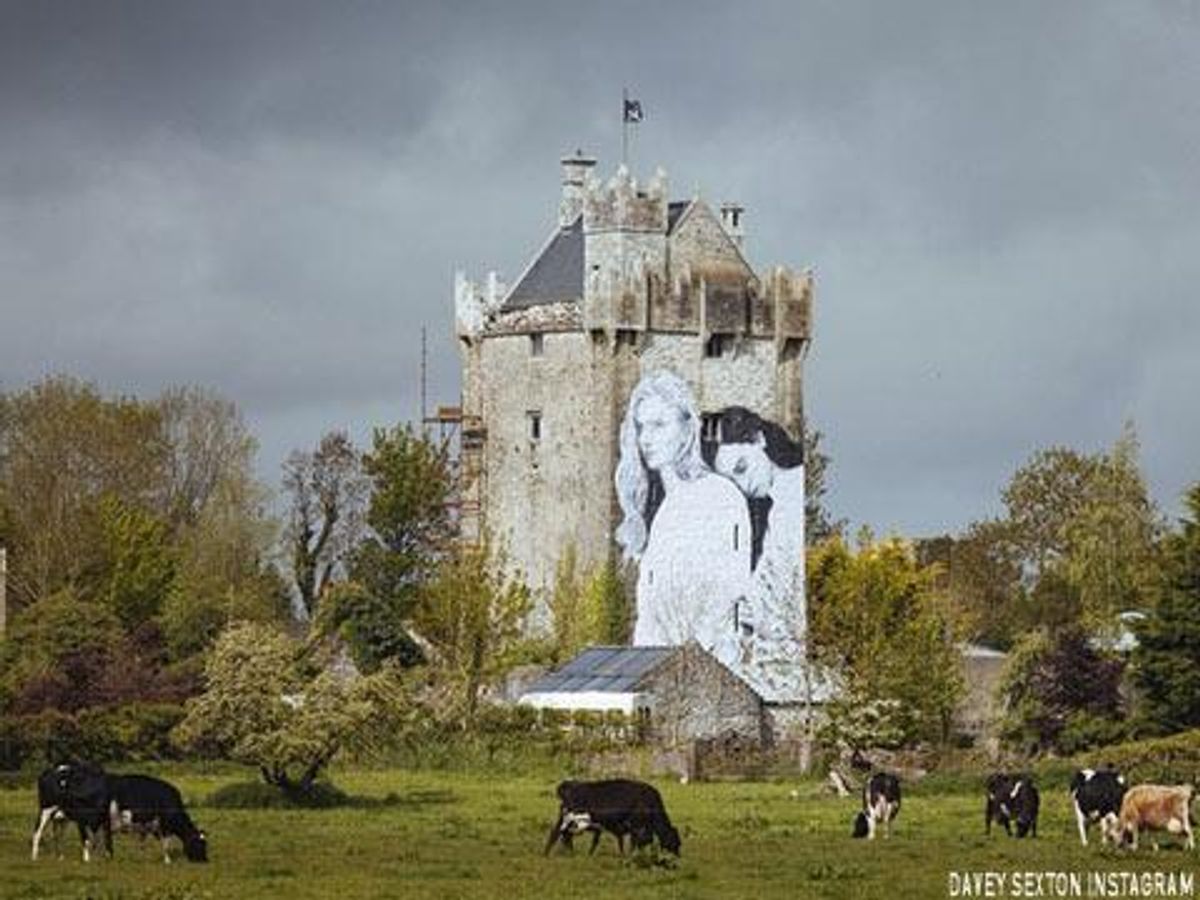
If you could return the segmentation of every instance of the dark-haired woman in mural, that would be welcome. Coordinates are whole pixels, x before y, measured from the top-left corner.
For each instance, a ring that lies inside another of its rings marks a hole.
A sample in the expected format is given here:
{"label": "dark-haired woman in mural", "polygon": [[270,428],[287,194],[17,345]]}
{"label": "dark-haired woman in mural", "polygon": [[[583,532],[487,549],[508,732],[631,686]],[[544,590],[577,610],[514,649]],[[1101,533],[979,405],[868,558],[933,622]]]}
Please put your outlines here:
{"label": "dark-haired woman in mural", "polygon": [[759,515],[756,524],[764,532],[755,538],[756,558],[748,591],[743,640],[743,668],[768,699],[795,693],[803,678],[801,667],[806,618],[803,584],[805,497],[803,445],[793,440],[782,427],[740,406],[723,409],[718,424],[719,441],[714,458],[714,469],[735,483],[753,506],[766,509],[765,523]]}
{"label": "dark-haired woman in mural", "polygon": [[700,421],[688,384],[671,372],[661,371],[645,375],[631,395],[620,433],[621,456],[615,475],[617,495],[624,516],[615,536],[625,559],[638,564],[637,611],[634,645],[678,645],[694,639],[728,665],[736,665],[739,654],[738,606],[743,604],[750,573],[750,523],[745,499],[730,481],[714,474],[701,456]]}

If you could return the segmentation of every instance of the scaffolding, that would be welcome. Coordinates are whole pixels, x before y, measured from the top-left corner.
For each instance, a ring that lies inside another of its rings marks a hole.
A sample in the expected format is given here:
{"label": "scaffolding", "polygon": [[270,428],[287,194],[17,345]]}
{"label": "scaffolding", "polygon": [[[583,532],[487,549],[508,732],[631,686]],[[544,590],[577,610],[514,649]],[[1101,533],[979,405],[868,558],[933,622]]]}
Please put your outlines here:
{"label": "scaffolding", "polygon": [[486,473],[484,462],[486,441],[486,431],[480,416],[464,414],[461,406],[447,406],[439,405],[434,414],[422,418],[428,436],[436,427],[438,444],[446,452],[452,485],[447,505],[462,543],[471,546],[478,545],[483,531],[483,501]]}

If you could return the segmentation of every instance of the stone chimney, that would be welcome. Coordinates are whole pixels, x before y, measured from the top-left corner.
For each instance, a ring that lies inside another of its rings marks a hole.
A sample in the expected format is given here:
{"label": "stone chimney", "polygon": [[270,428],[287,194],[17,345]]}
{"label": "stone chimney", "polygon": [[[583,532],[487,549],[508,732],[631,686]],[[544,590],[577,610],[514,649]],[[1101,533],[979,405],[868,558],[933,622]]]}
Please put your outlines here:
{"label": "stone chimney", "polygon": [[724,202],[720,208],[721,222],[726,232],[740,250],[744,248],[744,240],[745,234],[743,221],[745,209],[742,205],[732,202]]}
{"label": "stone chimney", "polygon": [[560,227],[568,227],[582,212],[585,187],[591,169],[596,165],[596,160],[583,154],[582,150],[577,150],[575,155],[562,158],[562,198],[560,203],[559,220]]}

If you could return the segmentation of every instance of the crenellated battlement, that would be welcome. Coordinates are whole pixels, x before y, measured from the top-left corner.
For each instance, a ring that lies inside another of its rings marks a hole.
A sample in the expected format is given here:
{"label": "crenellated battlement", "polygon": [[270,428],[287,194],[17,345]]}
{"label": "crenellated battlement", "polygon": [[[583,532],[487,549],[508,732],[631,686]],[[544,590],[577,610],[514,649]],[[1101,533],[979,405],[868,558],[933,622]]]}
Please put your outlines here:
{"label": "crenellated battlement", "polygon": [[810,341],[812,337],[812,307],[814,288],[814,274],[810,268],[797,272],[782,266],[776,266],[771,270],[763,286],[763,293],[774,308],[775,315],[774,332],[777,343],[782,344],[788,340]]}
{"label": "crenellated battlement", "polygon": [[495,271],[490,271],[482,285],[468,278],[463,271],[457,270],[454,277],[454,289],[456,333],[460,338],[472,338],[481,335],[486,329],[487,324],[497,316],[507,290],[506,286]]}
{"label": "crenellated battlement", "polygon": [[614,176],[602,185],[590,177],[584,185],[583,206],[585,234],[612,231],[639,232],[667,235],[668,187],[666,173],[660,168],[644,187],[640,186],[625,165],[621,165]]}
{"label": "crenellated battlement", "polygon": [[668,175],[660,168],[642,185],[623,164],[606,182],[595,178],[595,159],[579,151],[562,159],[563,189],[557,229],[510,292],[493,271],[482,285],[458,273],[455,280],[456,325],[459,336],[470,341],[480,336],[564,331],[662,333],[698,336],[702,345],[712,337],[772,340],[779,360],[812,340],[813,271],[776,266],[760,276],[751,269],[744,255],[744,206],[729,202],[722,204],[719,217],[699,198],[670,204]]}

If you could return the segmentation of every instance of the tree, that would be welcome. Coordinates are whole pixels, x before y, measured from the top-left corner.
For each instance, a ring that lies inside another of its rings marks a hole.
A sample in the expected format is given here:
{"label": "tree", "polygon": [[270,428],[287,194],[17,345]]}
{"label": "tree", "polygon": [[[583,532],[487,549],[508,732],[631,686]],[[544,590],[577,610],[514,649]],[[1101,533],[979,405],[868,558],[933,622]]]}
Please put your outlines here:
{"label": "tree", "polygon": [[213,491],[195,524],[184,529],[177,539],[177,575],[160,616],[172,656],[180,660],[207,649],[226,625],[242,620],[264,623],[279,623],[289,618],[290,604],[286,586],[271,562],[279,526],[267,513],[267,493],[259,483],[237,477],[221,480]]}
{"label": "tree", "polygon": [[162,437],[158,410],[128,397],[105,399],[94,386],[67,377],[51,377],[5,399],[0,468],[10,545],[9,597],[15,608],[24,606],[61,589],[78,585],[86,567],[92,563],[93,509],[103,496],[114,496],[128,507],[153,511],[161,493],[162,475],[167,449]]}
{"label": "tree", "polygon": [[805,471],[805,541],[807,546],[813,547],[833,537],[842,535],[846,526],[845,519],[833,520],[824,504],[824,498],[827,492],[826,478],[831,457],[820,448],[823,432],[813,429],[806,429],[803,436]]}
{"label": "tree", "polygon": [[523,640],[523,626],[532,607],[531,596],[527,586],[507,576],[504,554],[495,552],[486,536],[478,546],[459,545],[443,560],[433,581],[422,591],[420,602],[413,614],[413,626],[430,648],[431,666],[445,683],[451,696],[451,713],[469,725],[474,719],[481,690],[514,663]]}
{"label": "tree", "polygon": [[[1118,736],[1121,710],[1120,683],[1124,666],[1120,660],[1106,654],[1096,647],[1084,629],[1075,624],[1053,631],[1043,628],[1028,632],[1018,641],[1010,655],[1000,689],[1008,711],[1004,727],[1005,735],[1012,741],[1037,750],[1054,749],[1065,752],[1073,752],[1101,737]],[[1078,734],[1070,745],[1064,740],[1072,732],[1089,731],[1088,740],[1080,741]]]}
{"label": "tree", "polygon": [[919,566],[909,545],[895,539],[878,542],[864,533],[856,553],[835,538],[811,553],[809,569],[809,608],[813,611],[810,634],[815,661],[830,671],[852,695],[870,701],[897,703],[903,720],[888,722],[899,728],[905,742],[948,739],[955,707],[962,693],[961,667],[956,642],[955,628],[935,587],[936,568]]}
{"label": "tree", "polygon": [[129,506],[110,494],[99,501],[96,516],[99,535],[99,557],[96,571],[87,579],[94,582],[89,592],[110,608],[118,617],[126,630],[132,630],[157,616],[173,583],[175,575],[175,559],[166,524],[145,510]]}
{"label": "tree", "polygon": [[164,479],[160,513],[174,530],[187,526],[194,526],[223,483],[235,481],[253,481],[252,468],[257,445],[247,429],[235,404],[209,390],[189,386],[167,389],[156,402],[163,442],[166,448]]}
{"label": "tree", "polygon": [[390,660],[405,666],[413,666],[425,660],[421,648],[413,638],[408,624],[397,604],[379,597],[357,582],[347,581],[332,584],[324,594],[317,616],[315,634],[319,639],[337,635],[345,642],[356,665],[364,672],[376,672]]}
{"label": "tree", "polygon": [[1036,453],[1014,475],[1002,494],[1013,539],[1020,550],[1027,573],[1035,580],[1049,566],[1067,555],[1069,547],[1069,526],[1087,506],[1098,467],[1097,459],[1064,447],[1053,447]]}
{"label": "tree", "polygon": [[224,754],[235,760],[258,767],[265,781],[291,794],[306,795],[325,768],[341,753],[371,752],[385,745],[410,721],[415,709],[409,690],[398,671],[390,667],[346,682],[326,669],[310,676],[302,663],[300,646],[272,627],[240,622],[222,632],[205,667],[206,691],[187,703],[187,715],[174,732],[178,741],[187,748]]}
{"label": "tree", "polygon": [[363,473],[360,456],[345,432],[332,431],[324,435],[313,452],[292,452],[284,465],[283,486],[290,499],[290,509],[285,537],[290,549],[292,577],[304,612],[311,619],[315,616],[317,601],[362,534],[364,507],[369,486]]}
{"label": "tree", "polygon": [[1185,500],[1187,514],[1181,523],[1181,530],[1167,539],[1162,577],[1157,589],[1156,603],[1148,615],[1136,628],[1138,645],[1133,654],[1134,677],[1141,694],[1139,717],[1152,731],[1167,733],[1200,726],[1200,485],[1200,481],[1188,491]]}
{"label": "tree", "polygon": [[1128,424],[1110,451],[1089,455],[1061,447],[1036,452],[1014,475],[1002,493],[1006,514],[1003,518],[974,525],[955,547],[963,552],[953,558],[952,573],[959,596],[973,612],[993,621],[992,632],[1003,632],[985,611],[998,603],[1012,610],[1010,634],[999,636],[1008,641],[1023,629],[1045,625],[1056,627],[1080,621],[1094,633],[1111,635],[1118,627],[1117,612],[1143,607],[1154,568],[1154,546],[1160,526],[1137,463],[1137,438]]}
{"label": "tree", "polygon": [[369,535],[351,555],[350,576],[380,600],[395,604],[399,615],[406,616],[415,608],[421,589],[428,583],[450,543],[454,530],[447,503],[450,495],[451,481],[445,448],[435,447],[427,438],[416,436],[408,425],[389,430],[378,429],[374,432],[372,451],[363,457],[363,466],[372,488],[366,516]]}
{"label": "tree", "polygon": [[596,641],[600,630],[598,610],[593,610],[589,605],[584,576],[579,570],[576,546],[569,542],[556,565],[553,590],[549,599],[549,610],[551,618],[553,659],[556,663],[564,662],[572,657],[583,647]]}
{"label": "tree", "polygon": [[70,712],[95,706],[105,706],[136,700],[175,699],[186,686],[173,677],[162,677],[156,657],[144,655],[144,647],[126,635],[116,614],[104,604],[83,601],[67,589],[23,609],[11,624],[8,639],[0,643],[0,706],[14,713],[35,713],[47,708]]}
{"label": "tree", "polygon": [[596,610],[597,623],[596,642],[607,645],[626,645],[630,642],[633,622],[633,606],[630,595],[620,576],[617,564],[613,559],[594,567],[584,585],[587,609]]}
{"label": "tree", "polygon": [[966,627],[965,633],[970,640],[1001,649],[1008,649],[1026,622],[1026,596],[1022,587],[1020,554],[1012,538],[1009,523],[999,520],[989,520],[972,524],[964,535],[954,540],[950,547],[947,567],[948,591],[960,606]]}
{"label": "tree", "polygon": [[1066,528],[1067,546],[1066,574],[1079,592],[1082,616],[1093,631],[1111,635],[1118,629],[1118,613],[1141,608],[1145,603],[1156,571],[1155,544],[1161,527],[1138,465],[1138,442],[1131,425],[1127,424],[1121,436],[1110,451],[1097,457],[1085,502]]}

